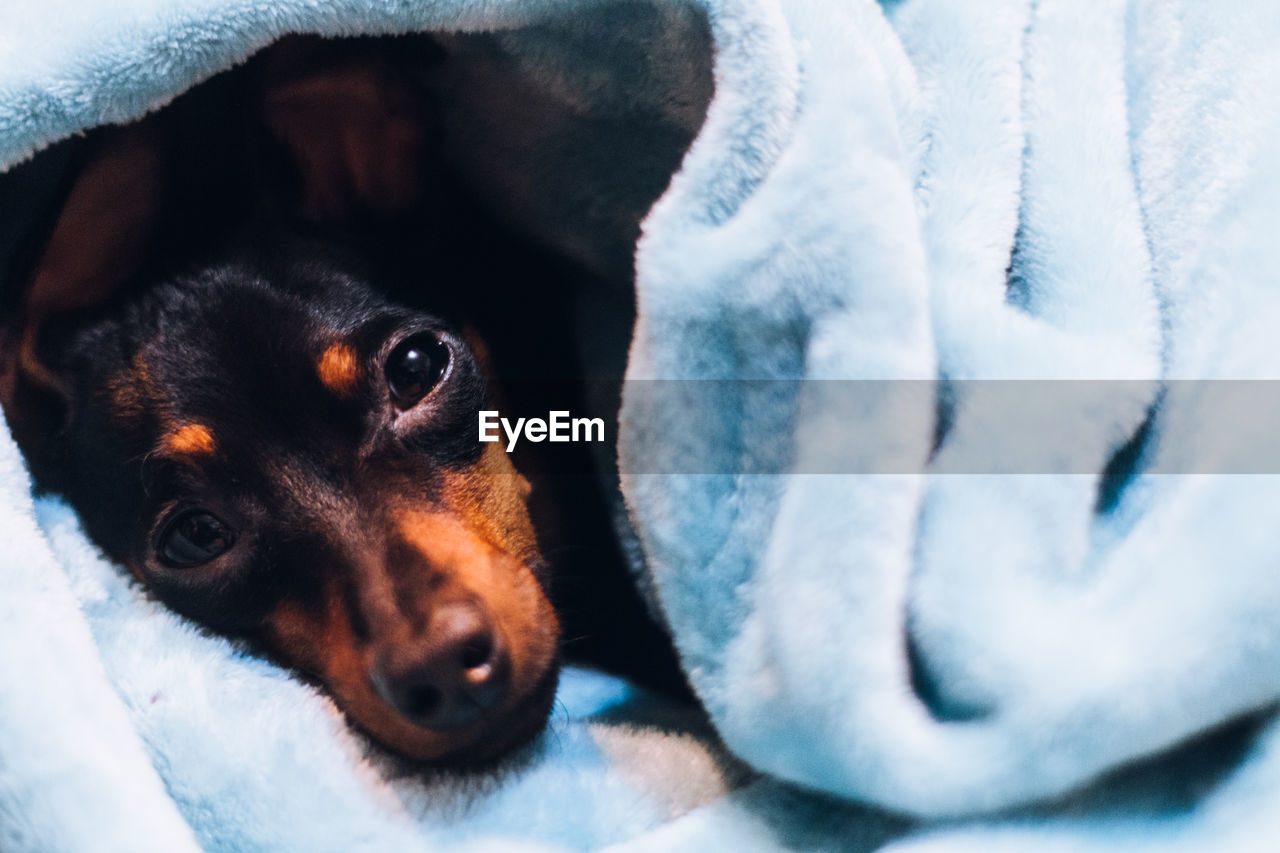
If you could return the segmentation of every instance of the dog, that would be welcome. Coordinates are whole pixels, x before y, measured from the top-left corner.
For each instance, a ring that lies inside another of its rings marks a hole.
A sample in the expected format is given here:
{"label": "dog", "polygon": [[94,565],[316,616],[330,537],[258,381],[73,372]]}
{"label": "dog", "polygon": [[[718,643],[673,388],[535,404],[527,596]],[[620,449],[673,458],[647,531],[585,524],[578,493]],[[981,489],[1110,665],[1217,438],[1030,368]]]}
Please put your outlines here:
{"label": "dog", "polygon": [[[382,743],[413,759],[481,766],[525,743],[546,721],[557,684],[561,628],[528,499],[531,488],[500,444],[477,442],[476,412],[494,405],[490,358],[482,336],[457,315],[448,294],[477,284],[438,260],[451,212],[434,201],[430,109],[414,93],[411,77],[375,51],[301,40],[279,46],[223,83],[208,84],[177,108],[132,126],[107,129],[80,143],[80,165],[5,328],[0,400],[39,488],[61,493],[80,514],[87,534],[164,604],[216,631],[249,639],[325,687],[348,717]],[[396,292],[436,298],[439,311],[395,299]],[[649,626],[634,632],[638,648],[651,641]]]}

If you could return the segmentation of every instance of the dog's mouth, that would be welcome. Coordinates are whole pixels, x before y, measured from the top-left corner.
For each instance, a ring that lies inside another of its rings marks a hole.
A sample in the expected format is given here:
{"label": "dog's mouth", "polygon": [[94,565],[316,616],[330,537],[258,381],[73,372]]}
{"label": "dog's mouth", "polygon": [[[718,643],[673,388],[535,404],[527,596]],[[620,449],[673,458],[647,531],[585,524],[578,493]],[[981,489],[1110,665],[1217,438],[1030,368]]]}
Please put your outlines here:
{"label": "dog's mouth", "polygon": [[476,533],[473,527],[448,514],[406,513],[385,561],[334,572],[316,601],[282,598],[264,621],[265,640],[283,660],[317,675],[348,718],[382,744],[410,758],[424,761],[472,764],[488,762],[529,740],[547,722],[558,679],[560,632],[559,619],[540,581],[536,560],[524,558]]}
{"label": "dog's mouth", "polygon": [[554,704],[560,669],[557,660],[549,666],[542,677],[527,694],[520,699],[514,707],[490,719],[483,720],[476,726],[479,730],[466,744],[435,759],[435,764],[460,769],[483,769],[497,762],[534,739],[545,728]]}
{"label": "dog's mouth", "polygon": [[383,745],[411,759],[455,766],[487,765],[529,741],[544,727],[553,705],[559,677],[559,625],[548,601],[539,596],[522,619],[482,619],[483,609],[467,603],[438,607],[425,631],[374,646],[352,643],[350,634],[330,645],[322,667],[322,680],[347,717]]}
{"label": "dog's mouth", "polygon": [[339,685],[330,683],[330,687],[340,707],[352,722],[382,745],[410,759],[427,762],[435,766],[462,769],[484,769],[533,740],[545,727],[554,704],[560,669],[558,658],[550,661],[532,686],[502,705],[482,713],[465,727],[447,730],[434,729],[407,715],[381,698],[375,689],[363,690],[354,698]]}

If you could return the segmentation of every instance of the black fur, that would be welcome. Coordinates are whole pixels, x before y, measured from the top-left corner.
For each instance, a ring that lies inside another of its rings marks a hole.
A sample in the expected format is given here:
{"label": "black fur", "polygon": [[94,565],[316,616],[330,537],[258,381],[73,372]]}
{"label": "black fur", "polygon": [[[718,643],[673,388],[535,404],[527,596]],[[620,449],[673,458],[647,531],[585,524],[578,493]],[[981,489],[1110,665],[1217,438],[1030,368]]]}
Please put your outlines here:
{"label": "black fur", "polygon": [[[485,372],[463,339],[463,325],[480,330],[501,388],[504,413],[542,415],[552,408],[574,408],[575,385],[550,405],[543,385],[517,380],[582,377],[572,341],[572,293],[580,287],[613,287],[504,231],[443,174],[436,177],[431,198],[395,220],[364,214],[336,229],[318,227],[288,213],[270,146],[238,112],[253,66],[199,88],[160,118],[169,139],[166,206],[154,253],[111,303],[57,319],[40,338],[43,360],[72,386],[45,430],[23,440],[40,488],[64,493],[104,552],[135,569],[157,597],[181,613],[223,632],[261,640],[266,618],[285,601],[313,609],[332,585],[344,586],[348,621],[359,638],[376,633],[358,592],[361,566],[394,566],[397,606],[407,614],[432,597],[433,576],[400,540],[389,518],[402,503],[428,508],[441,500],[442,479],[477,464],[476,412],[493,406]],[[586,452],[570,447],[573,475],[543,477],[530,510],[554,572],[533,549],[518,555],[553,594],[575,656],[680,694],[687,691],[668,641],[639,603],[613,539],[608,508]],[[410,428],[394,423],[382,366],[395,344],[417,330],[438,333],[451,351],[451,370]],[[240,533],[230,552],[210,565],[174,573],[156,565],[156,540],[174,513],[195,505],[212,511]],[[336,396],[317,376],[316,360],[338,338],[352,345],[363,368],[356,393]],[[193,465],[155,453],[167,427],[188,421],[206,426],[218,450]],[[144,381],[152,398],[130,417],[129,400],[116,399],[122,377]],[[551,677],[516,728],[526,733],[550,701]]]}

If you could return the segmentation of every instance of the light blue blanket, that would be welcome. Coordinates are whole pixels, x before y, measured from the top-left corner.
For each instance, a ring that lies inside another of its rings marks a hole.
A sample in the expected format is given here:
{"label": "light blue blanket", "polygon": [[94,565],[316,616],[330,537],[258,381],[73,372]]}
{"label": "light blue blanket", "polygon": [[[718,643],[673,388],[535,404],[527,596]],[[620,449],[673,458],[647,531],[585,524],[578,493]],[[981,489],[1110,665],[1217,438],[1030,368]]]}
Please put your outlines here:
{"label": "light blue blanket", "polygon": [[[605,270],[615,261],[619,234],[581,211],[625,205],[633,187],[584,155],[594,134],[647,115],[653,127],[699,127],[688,90],[712,48],[716,94],[678,173],[645,221],[635,260],[638,318],[627,371],[631,379],[876,379],[854,404],[831,408],[819,384],[719,383],[679,399],[628,391],[619,435],[623,490],[637,538],[640,579],[672,630],[689,676],[727,749],[764,775],[736,770],[697,726],[607,678],[571,672],[553,725],[522,769],[481,784],[407,776],[344,728],[324,697],[157,608],[91,551],[65,507],[33,503],[13,444],[0,444],[0,847],[6,850],[509,849],[964,851],[1272,850],[1280,833],[1280,735],[1267,713],[1280,697],[1280,481],[1273,475],[1225,476],[1231,459],[1192,459],[1196,431],[1222,417],[1209,394],[1168,394],[1168,379],[1280,379],[1280,298],[1280,6],[1268,3],[1069,0],[699,1],[694,6],[428,0],[11,0],[0,9],[0,169],[79,129],[138,116],[288,31],[504,30],[482,48],[562,110],[527,161],[530,194],[508,201],[515,217]],[[1035,424],[1038,438],[1078,466],[1072,473],[955,474],[1000,427],[974,379],[1119,380],[1106,400]],[[803,436],[879,435],[866,445],[899,461],[883,474],[824,474]],[[1100,503],[1101,471],[1151,414],[1146,443],[1124,488]],[[946,379],[947,430],[936,431],[934,381]],[[666,136],[636,136],[637,163]]]}

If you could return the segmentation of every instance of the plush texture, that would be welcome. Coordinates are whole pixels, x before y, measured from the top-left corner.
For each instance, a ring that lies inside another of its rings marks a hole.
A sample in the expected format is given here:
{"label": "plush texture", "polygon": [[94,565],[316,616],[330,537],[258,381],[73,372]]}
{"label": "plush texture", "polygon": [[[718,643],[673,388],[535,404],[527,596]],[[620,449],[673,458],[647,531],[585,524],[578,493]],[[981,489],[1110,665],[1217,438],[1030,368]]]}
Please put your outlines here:
{"label": "plush texture", "polygon": [[[756,767],[806,785],[925,817],[956,817],[1059,796],[1117,767],[1276,701],[1280,671],[1275,476],[1143,476],[1143,472],[1227,471],[1194,437],[1221,417],[1208,393],[1160,393],[1163,379],[1275,379],[1280,369],[1272,339],[1280,94],[1273,38],[1280,16],[1255,4],[907,2],[847,9],[788,3],[766,38],[793,52],[764,104],[718,100],[682,171],[650,216],[637,254],[639,317],[629,368],[633,377],[905,380],[868,385],[857,405],[830,410],[814,385],[727,383],[671,406],[660,395],[632,396],[623,408],[623,481],[660,599],[694,682],[729,746]],[[1038,425],[1038,439],[1086,472],[962,475],[973,449],[1002,428],[976,379],[1117,380],[1101,400]],[[778,436],[877,434],[897,465],[869,476],[756,476],[751,471],[810,471],[814,442],[779,443]],[[1100,472],[1155,408],[1136,476],[1099,512]],[[754,158],[714,208],[705,197],[730,140],[751,139]],[[1206,801],[1176,822],[1132,818],[1173,848],[1201,849],[1175,832],[1214,812]],[[1084,821],[1048,835],[1066,846],[1131,846]],[[931,396],[916,391],[935,376],[946,379],[950,422],[935,452]],[[1026,849],[1037,830],[1023,827],[1008,849]],[[744,474],[653,476],[651,470]],[[972,849],[992,849],[997,841],[983,834]],[[1267,762],[1265,744],[1244,763]]]}
{"label": "plush texture", "polygon": [[[1270,515],[1280,498],[1276,476],[1175,473],[1229,470],[1235,446],[1206,461],[1196,435],[1222,417],[1205,385],[1166,386],[1173,379],[1277,379],[1275,269],[1280,268],[1280,9],[1264,3],[1066,0],[700,1],[709,30],[688,9],[573,2],[165,0],[21,2],[0,8],[0,169],[79,129],[139,116],[288,31],[335,33],[503,29],[471,44],[560,109],[544,133],[525,117],[457,115],[479,134],[505,128],[540,151],[521,163],[530,192],[491,200],[602,271],[629,256],[628,219],[683,136],[698,135],[644,226],[635,257],[638,315],[627,373],[632,380],[785,380],[665,385],[675,397],[632,384],[623,398],[619,458],[641,581],[674,635],[687,672],[727,748],[766,776],[750,777],[719,759],[714,739],[693,722],[607,678],[570,672],[551,729],[509,773],[479,782],[408,774],[345,728],[325,697],[158,608],[84,542],[73,515],[55,501],[35,505],[13,443],[0,440],[0,847],[7,850],[510,849],[960,851],[1269,849],[1279,828],[1280,734],[1267,712],[1280,697],[1280,542]],[[1002,425],[976,379],[1129,380],[1037,426],[1037,438],[1074,466],[1065,473],[960,475]],[[1152,413],[1134,473],[1100,504],[1101,471]],[[635,135],[635,168],[583,154],[620,126]],[[843,462],[872,472],[883,454],[896,461],[876,474],[823,474],[823,448],[851,436]],[[794,379],[873,379],[850,406]],[[713,46],[715,93],[703,123],[696,90]],[[935,451],[935,382],[944,379],[948,427]]]}

